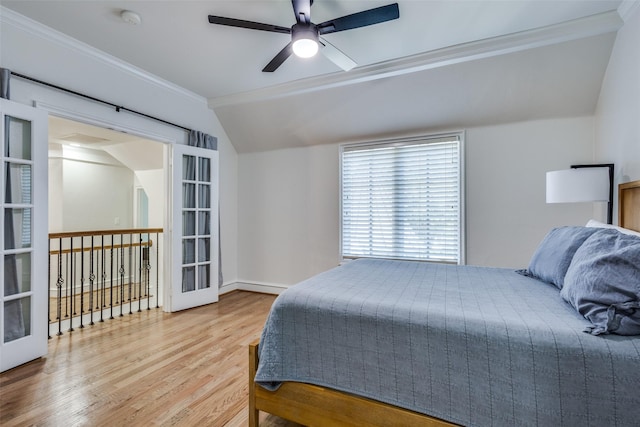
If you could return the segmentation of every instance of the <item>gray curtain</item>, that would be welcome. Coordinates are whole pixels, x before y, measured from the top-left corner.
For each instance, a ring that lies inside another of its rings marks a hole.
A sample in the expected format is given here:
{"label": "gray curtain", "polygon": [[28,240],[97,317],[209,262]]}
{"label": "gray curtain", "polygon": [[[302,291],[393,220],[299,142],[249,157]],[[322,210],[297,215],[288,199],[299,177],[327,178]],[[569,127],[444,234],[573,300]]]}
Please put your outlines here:
{"label": "gray curtain", "polygon": [[[217,138],[202,132],[194,130],[190,130],[189,136],[188,145],[196,147],[214,150],[217,150]],[[219,246],[218,255],[218,287],[222,286],[223,282],[221,245],[220,230],[221,230],[220,223],[220,209],[218,204],[218,248]]]}
{"label": "gray curtain", "polygon": [[[5,324],[5,334],[4,341],[8,342],[25,336],[25,327],[21,303],[22,299],[16,299],[5,303],[5,307],[3,323]],[[10,255],[4,255],[4,288],[5,295],[14,295],[20,292],[18,281],[17,265],[15,253]],[[5,249],[15,249],[17,245],[16,242],[13,217],[13,210],[4,208],[4,240],[3,244]],[[5,192],[5,202],[12,202],[11,174],[10,167],[6,167]]]}
{"label": "gray curtain", "polygon": [[202,132],[194,130],[190,130],[188,145],[206,149],[217,150],[217,138]]}

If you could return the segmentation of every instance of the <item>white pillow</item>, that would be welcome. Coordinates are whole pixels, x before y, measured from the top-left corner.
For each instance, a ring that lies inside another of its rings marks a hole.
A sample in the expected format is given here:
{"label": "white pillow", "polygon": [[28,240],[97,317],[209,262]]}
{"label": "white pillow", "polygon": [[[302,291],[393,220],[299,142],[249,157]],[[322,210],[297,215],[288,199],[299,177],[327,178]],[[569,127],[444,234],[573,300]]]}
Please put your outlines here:
{"label": "white pillow", "polygon": [[596,220],[592,219],[587,222],[586,227],[603,228],[610,228],[615,229],[620,232],[624,234],[640,237],[640,232],[638,232],[620,227],[615,225],[603,223]]}

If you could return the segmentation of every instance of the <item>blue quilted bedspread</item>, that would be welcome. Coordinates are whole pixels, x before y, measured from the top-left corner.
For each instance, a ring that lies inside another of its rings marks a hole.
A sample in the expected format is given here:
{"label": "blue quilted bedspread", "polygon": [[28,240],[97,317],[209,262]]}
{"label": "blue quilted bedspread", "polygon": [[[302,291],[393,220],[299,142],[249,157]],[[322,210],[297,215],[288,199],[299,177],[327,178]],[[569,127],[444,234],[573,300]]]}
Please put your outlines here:
{"label": "blue quilted bedspread", "polygon": [[415,262],[362,259],[350,262],[300,283],[281,294],[273,305],[262,335],[256,381],[267,388],[274,389],[284,380],[311,383],[367,397],[467,426],[640,426],[640,337],[595,336],[582,332],[589,323],[561,298],[556,287],[505,269],[444,265]]}

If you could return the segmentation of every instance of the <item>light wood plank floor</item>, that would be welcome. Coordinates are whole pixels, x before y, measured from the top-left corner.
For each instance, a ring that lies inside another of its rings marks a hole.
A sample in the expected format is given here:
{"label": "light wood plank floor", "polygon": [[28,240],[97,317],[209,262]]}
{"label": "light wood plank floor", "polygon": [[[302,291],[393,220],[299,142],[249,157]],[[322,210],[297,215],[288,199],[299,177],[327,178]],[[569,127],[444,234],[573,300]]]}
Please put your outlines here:
{"label": "light wood plank floor", "polygon": [[[275,296],[237,291],[221,297],[218,303],[173,314],[164,313],[159,309],[127,315],[50,339],[47,357],[0,374],[0,423],[4,426],[224,426],[231,427],[246,426],[248,422],[248,344],[258,337]],[[298,426],[276,417],[261,414],[262,426]]]}

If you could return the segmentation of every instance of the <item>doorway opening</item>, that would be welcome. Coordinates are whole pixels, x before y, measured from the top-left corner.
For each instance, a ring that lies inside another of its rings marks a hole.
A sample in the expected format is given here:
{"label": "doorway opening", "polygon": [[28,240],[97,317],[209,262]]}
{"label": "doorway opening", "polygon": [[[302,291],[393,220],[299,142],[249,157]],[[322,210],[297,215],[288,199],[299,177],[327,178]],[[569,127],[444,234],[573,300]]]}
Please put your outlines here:
{"label": "doorway opening", "polygon": [[49,193],[49,306],[50,336],[110,318],[141,310],[162,307],[165,289],[163,234],[167,202],[166,179],[166,144],[126,133],[51,115],[49,119],[48,183]]}

